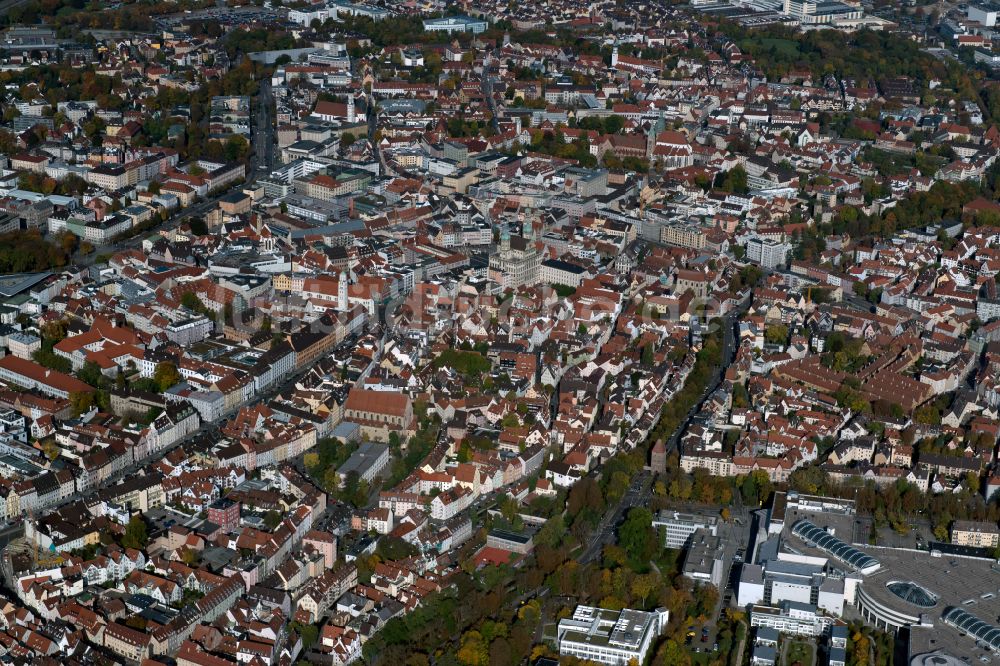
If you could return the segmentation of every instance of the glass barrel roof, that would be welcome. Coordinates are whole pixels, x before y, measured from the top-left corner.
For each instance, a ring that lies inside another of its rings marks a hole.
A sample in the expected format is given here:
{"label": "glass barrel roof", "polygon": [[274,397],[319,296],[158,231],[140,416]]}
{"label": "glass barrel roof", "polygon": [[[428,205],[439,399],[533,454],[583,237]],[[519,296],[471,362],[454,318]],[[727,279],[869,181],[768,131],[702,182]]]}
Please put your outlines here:
{"label": "glass barrel roof", "polygon": [[833,556],[857,570],[876,568],[880,565],[879,561],[875,558],[840,540],[808,520],[801,520],[793,526],[793,533]]}
{"label": "glass barrel roof", "polygon": [[989,624],[961,608],[953,607],[946,611],[942,617],[946,623],[989,645],[993,651],[1000,652],[1000,628]]}

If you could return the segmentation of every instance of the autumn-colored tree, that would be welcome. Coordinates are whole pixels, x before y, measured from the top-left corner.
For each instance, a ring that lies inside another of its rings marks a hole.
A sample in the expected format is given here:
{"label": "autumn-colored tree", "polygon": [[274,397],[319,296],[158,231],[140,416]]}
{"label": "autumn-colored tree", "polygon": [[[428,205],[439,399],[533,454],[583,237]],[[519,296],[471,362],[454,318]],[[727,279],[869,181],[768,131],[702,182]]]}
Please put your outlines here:
{"label": "autumn-colored tree", "polygon": [[657,653],[653,663],[657,666],[691,666],[691,655],[679,644],[674,639],[668,639],[660,648]]}
{"label": "autumn-colored tree", "polygon": [[484,640],[479,631],[471,630],[463,634],[460,647],[456,654],[456,656],[461,663],[466,666],[489,666],[489,654],[488,645]]}
{"label": "autumn-colored tree", "polygon": [[40,442],[40,448],[49,460],[54,460],[59,456],[60,450],[54,438],[49,438]]}
{"label": "autumn-colored tree", "polygon": [[155,369],[153,378],[161,392],[165,391],[181,381],[182,377],[174,363],[166,361],[158,364]]}
{"label": "autumn-colored tree", "polygon": [[94,393],[90,391],[81,391],[68,394],[72,412],[76,417],[89,411],[94,404]]}
{"label": "autumn-colored tree", "polygon": [[65,320],[59,319],[45,322],[41,325],[40,330],[43,338],[55,342],[60,341],[66,337],[66,324]]}
{"label": "autumn-colored tree", "polygon": [[631,582],[631,592],[633,596],[638,598],[641,602],[641,607],[645,607],[647,598],[656,588],[659,583],[659,577],[653,573],[637,575]]}

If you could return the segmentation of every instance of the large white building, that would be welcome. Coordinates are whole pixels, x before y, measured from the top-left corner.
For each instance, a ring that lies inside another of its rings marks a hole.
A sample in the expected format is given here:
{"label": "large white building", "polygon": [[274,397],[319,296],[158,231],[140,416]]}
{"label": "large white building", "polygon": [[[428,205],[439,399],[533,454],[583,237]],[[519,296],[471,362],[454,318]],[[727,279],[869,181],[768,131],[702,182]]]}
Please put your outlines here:
{"label": "large white building", "polygon": [[998,11],[994,8],[970,4],[967,10],[967,17],[970,21],[974,21],[979,23],[985,27],[994,27],[997,23]]}
{"label": "large white building", "polygon": [[784,264],[792,249],[789,244],[769,238],[754,238],[747,242],[746,251],[748,260],[763,267],[772,269]]}
{"label": "large white building", "polygon": [[554,284],[560,284],[575,288],[579,287],[583,279],[587,274],[587,269],[580,265],[556,259],[550,259],[541,263],[541,281],[545,283]]}
{"label": "large white building", "polygon": [[648,652],[667,625],[669,614],[665,608],[650,612],[628,609],[617,611],[581,605],[576,607],[572,617],[562,619],[557,627],[558,649],[560,655],[576,657],[611,666],[623,666],[634,660],[639,663],[644,663]]}
{"label": "large white building", "polygon": [[[776,492],[769,512],[766,538],[756,546],[753,559],[742,568],[737,594],[738,605],[744,607],[760,605],[778,607],[785,603],[812,605],[832,617],[841,617],[846,604],[853,603],[857,585],[864,577],[878,570],[881,565],[878,559],[845,542],[837,531],[817,525],[813,520],[822,523],[851,524],[855,505],[850,501],[792,493]],[[812,548],[814,552],[803,552],[802,547]]]}
{"label": "large white building", "polygon": [[424,30],[428,32],[445,32],[449,33],[458,32],[470,32],[477,34],[484,32],[488,27],[488,22],[484,20],[471,18],[466,16],[451,16],[447,17],[428,19],[423,22]]}
{"label": "large white building", "polygon": [[804,25],[813,25],[830,24],[845,21],[856,21],[863,16],[863,10],[858,6],[854,6],[834,0],[784,0],[783,13],[798,19]]}
{"label": "large white building", "polygon": [[[995,582],[997,561],[956,543],[935,546],[930,550],[867,544],[868,530],[856,519],[854,501],[779,491],[774,494],[765,530],[761,530],[741,571],[736,604],[749,611],[752,626],[786,634],[816,636],[830,631],[830,666],[845,666],[846,614],[886,632],[908,629],[910,656],[933,654],[944,646],[963,663],[988,663],[1000,654],[1000,628],[992,620],[1000,615],[1000,599]],[[958,523],[959,540],[991,544],[994,526]]]}
{"label": "large white building", "polygon": [[757,605],[751,607],[751,627],[768,627],[784,634],[807,636],[819,636],[825,633],[837,620],[831,616],[821,613],[814,605],[795,602],[783,602],[778,607]]}
{"label": "large white building", "polygon": [[667,510],[659,512],[654,518],[652,525],[657,531],[662,533],[664,537],[664,548],[680,549],[685,547],[693,533],[699,529],[704,529],[716,537],[718,520],[716,516],[705,516],[681,513]]}

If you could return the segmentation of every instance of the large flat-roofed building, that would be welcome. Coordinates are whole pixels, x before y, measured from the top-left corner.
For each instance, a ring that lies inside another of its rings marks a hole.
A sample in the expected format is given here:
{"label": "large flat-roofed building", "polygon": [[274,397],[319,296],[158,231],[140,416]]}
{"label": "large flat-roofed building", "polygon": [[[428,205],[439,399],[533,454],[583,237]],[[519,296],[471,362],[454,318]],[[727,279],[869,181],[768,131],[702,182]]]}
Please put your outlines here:
{"label": "large flat-roofed building", "polygon": [[696,583],[711,584],[721,589],[723,573],[722,549],[720,538],[706,528],[699,528],[692,534],[687,546],[681,573]]}
{"label": "large flat-roofed building", "polygon": [[751,626],[771,628],[780,633],[804,636],[820,636],[835,624],[842,622],[831,616],[823,613],[814,605],[797,602],[783,602],[777,606],[771,606],[755,605],[751,607]]}
{"label": "large flat-roofed building", "polygon": [[4,300],[12,298],[21,294],[27,292],[44,281],[53,274],[49,272],[40,272],[36,273],[24,273],[4,275],[0,276],[0,299]]}
{"label": "large flat-roofed building", "polygon": [[747,259],[766,268],[775,268],[785,263],[792,249],[790,245],[770,238],[756,238],[749,240],[746,247],[747,253]]}
{"label": "large flat-roofed building", "polygon": [[707,240],[703,229],[697,226],[688,224],[668,224],[660,227],[660,235],[659,239],[661,243],[687,248],[696,249],[702,249],[707,245]]}
{"label": "large flat-roofed building", "polygon": [[985,27],[993,27],[997,24],[998,12],[996,8],[983,5],[979,5],[969,4],[967,11],[967,18],[971,21],[979,23]]}
{"label": "large flat-roofed building", "polygon": [[336,470],[340,483],[343,484],[350,473],[356,473],[361,480],[370,482],[386,468],[390,460],[389,449],[387,445],[376,442],[365,442],[355,451],[342,466]]}
{"label": "large flat-roofed building", "polygon": [[804,542],[831,556],[852,570],[867,574],[877,571],[882,566],[876,558],[848,544],[836,536],[831,530],[822,528],[807,520],[801,520],[793,525],[792,532]]}
{"label": "large flat-roofed building", "polygon": [[779,491],[774,493],[772,503],[768,517],[768,534],[780,534],[786,525],[791,526],[795,521],[796,517],[802,514],[829,514],[843,516],[849,516],[855,513],[853,500],[833,498],[802,494],[794,491],[787,492]]}
{"label": "large flat-roofed building", "polygon": [[[775,493],[765,529],[761,532],[741,570],[736,605],[749,611],[751,624],[795,635],[814,635],[830,631],[830,665],[844,666],[847,637],[841,620],[860,616],[866,624],[888,632],[908,629],[910,665],[936,663],[993,663],[1000,655],[1000,628],[994,621],[1000,614],[1000,567],[983,546],[932,543],[928,549],[914,544],[913,540],[876,531],[876,544],[870,544],[870,518],[856,515],[853,501],[780,491]],[[995,524],[957,522],[951,526],[953,539],[989,544]],[[958,661],[940,662],[923,658],[944,653]]]}
{"label": "large flat-roofed building", "polygon": [[521,554],[526,554],[532,551],[534,545],[531,534],[498,529],[494,529],[489,532],[487,536],[487,547],[490,547]]}
{"label": "large flat-roofed building", "polygon": [[452,16],[439,18],[428,19],[423,22],[424,30],[430,32],[471,32],[474,34],[479,34],[485,31],[488,27],[488,22],[480,19],[476,19],[466,16]]}
{"label": "large flat-roofed building", "polygon": [[841,616],[845,602],[845,586],[844,579],[829,577],[825,574],[826,564],[822,558],[796,556],[791,554],[782,553],[771,556],[757,564],[747,564],[742,567],[737,597],[739,607],[755,605],[778,605],[783,602],[814,603],[831,615]]}
{"label": "large flat-roofed building", "polygon": [[693,534],[699,529],[703,529],[713,536],[717,536],[718,522],[717,517],[683,513],[668,510],[657,513],[653,520],[653,527],[664,535],[664,547],[676,549],[684,548]]}
{"label": "large flat-roofed building", "polygon": [[557,627],[558,649],[560,656],[574,656],[578,658],[612,666],[624,666],[633,660],[643,664],[649,651],[666,626],[670,614],[665,608],[650,612],[628,609],[617,611],[581,605],[576,607],[572,617],[562,619]]}

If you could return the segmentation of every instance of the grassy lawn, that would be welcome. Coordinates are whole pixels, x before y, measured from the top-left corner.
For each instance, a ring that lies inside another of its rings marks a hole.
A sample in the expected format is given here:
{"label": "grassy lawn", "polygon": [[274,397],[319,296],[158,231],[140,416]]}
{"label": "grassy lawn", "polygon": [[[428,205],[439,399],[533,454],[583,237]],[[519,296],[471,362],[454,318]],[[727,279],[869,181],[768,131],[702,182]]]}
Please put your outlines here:
{"label": "grassy lawn", "polygon": [[802,666],[812,666],[812,655],[813,653],[811,645],[801,642],[793,642],[788,649],[786,663],[788,665],[793,664],[797,662],[802,664]]}

